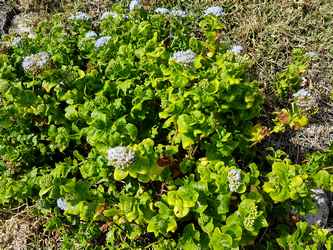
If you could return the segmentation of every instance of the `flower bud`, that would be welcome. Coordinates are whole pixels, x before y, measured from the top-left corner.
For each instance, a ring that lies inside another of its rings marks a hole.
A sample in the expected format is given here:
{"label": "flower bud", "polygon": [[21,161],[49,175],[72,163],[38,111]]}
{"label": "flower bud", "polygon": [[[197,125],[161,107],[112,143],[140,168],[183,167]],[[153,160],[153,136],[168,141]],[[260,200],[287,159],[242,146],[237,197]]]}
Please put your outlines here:
{"label": "flower bud", "polygon": [[240,170],[235,169],[231,169],[230,171],[229,169],[228,176],[229,188],[231,192],[236,192],[240,186],[241,184],[241,175]]}

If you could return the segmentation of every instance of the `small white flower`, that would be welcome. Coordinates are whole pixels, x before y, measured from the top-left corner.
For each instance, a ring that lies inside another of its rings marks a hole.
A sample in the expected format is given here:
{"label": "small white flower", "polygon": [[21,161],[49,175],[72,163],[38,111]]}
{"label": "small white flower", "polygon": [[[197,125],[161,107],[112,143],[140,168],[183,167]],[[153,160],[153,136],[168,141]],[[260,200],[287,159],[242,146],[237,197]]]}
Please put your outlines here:
{"label": "small white flower", "polygon": [[91,16],[83,12],[78,12],[76,13],[75,14],[75,15],[70,16],[69,19],[72,20],[83,21],[87,21],[91,19]]}
{"label": "small white flower", "polygon": [[92,38],[97,36],[97,33],[94,31],[89,31],[85,33],[85,38]]}
{"label": "small white flower", "polygon": [[155,13],[159,14],[164,15],[169,13],[169,10],[167,8],[159,7],[160,8],[156,8],[155,11],[154,9]]}
{"label": "small white flower", "polygon": [[65,210],[69,207],[68,206],[64,198],[58,198],[57,201],[57,207],[64,211]]}
{"label": "small white flower", "polygon": [[177,17],[186,17],[187,15],[188,14],[184,11],[179,9],[173,9],[170,11],[170,15]]}
{"label": "small white flower", "polygon": [[176,63],[183,64],[189,64],[193,63],[194,59],[195,59],[196,55],[193,51],[189,50],[185,50],[187,51],[179,51],[174,53],[172,57],[172,61],[173,59]]}
{"label": "small white flower", "polygon": [[43,69],[48,65],[50,61],[50,57],[49,53],[45,52],[39,52],[39,53],[31,55],[27,57],[25,57],[22,63],[22,66],[25,71],[29,71],[34,73],[39,71]]}
{"label": "small white flower", "polygon": [[50,59],[50,57],[49,53],[45,52],[41,52],[37,54],[38,58],[37,62],[37,66],[40,68],[42,68],[48,64]]}
{"label": "small white flower", "polygon": [[135,162],[135,152],[130,149],[130,148],[122,146],[119,146],[109,149],[108,154],[108,158],[111,164],[115,167],[117,167],[123,169],[127,167]]}
{"label": "small white flower", "polygon": [[238,54],[242,52],[243,51],[243,47],[240,45],[235,45],[229,50],[232,52]]}
{"label": "small white flower", "polygon": [[12,46],[19,46],[21,44],[22,40],[22,38],[20,37],[15,37],[12,41],[12,43],[11,41]]}
{"label": "small white flower", "polygon": [[317,57],[320,55],[316,52],[314,51],[310,51],[306,53],[307,56],[312,57]]}
{"label": "small white flower", "polygon": [[231,192],[236,192],[240,186],[241,184],[241,174],[240,170],[236,169],[232,169],[228,171],[228,176],[229,188]]}
{"label": "small white flower", "polygon": [[222,7],[214,6],[207,8],[204,12],[204,16],[211,15],[218,16],[222,16],[224,15],[224,11]]}
{"label": "small white flower", "polygon": [[308,90],[304,89],[301,89],[292,95],[294,96],[292,97],[297,98],[301,98],[310,97],[311,95]]}
{"label": "small white flower", "polygon": [[32,56],[31,56],[24,58],[24,59],[22,63],[22,66],[25,71],[29,71],[33,66],[35,63],[35,61]]}
{"label": "small white flower", "polygon": [[118,13],[111,11],[106,11],[108,12],[104,12],[100,18],[100,20],[103,20],[108,18],[111,17],[115,18],[119,16]]}
{"label": "small white flower", "polygon": [[104,36],[96,40],[95,45],[96,48],[99,48],[103,46],[108,43],[108,42],[111,38],[111,36]]}
{"label": "small white flower", "polygon": [[139,8],[141,3],[140,4],[140,0],[132,0],[129,5],[129,10],[132,11],[137,8]]}

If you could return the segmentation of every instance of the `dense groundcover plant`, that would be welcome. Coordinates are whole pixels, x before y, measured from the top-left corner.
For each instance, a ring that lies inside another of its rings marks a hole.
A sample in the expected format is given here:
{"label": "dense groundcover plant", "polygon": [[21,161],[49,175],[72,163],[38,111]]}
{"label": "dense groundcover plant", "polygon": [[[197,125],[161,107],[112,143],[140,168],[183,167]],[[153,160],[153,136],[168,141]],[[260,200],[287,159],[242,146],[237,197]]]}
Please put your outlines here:
{"label": "dense groundcover plant", "polygon": [[281,152],[276,152],[267,159],[259,157],[256,151],[253,134],[262,135],[264,131],[256,122],[262,109],[263,99],[256,83],[250,75],[251,59],[233,52],[222,42],[221,33],[224,25],[220,16],[207,13],[200,18],[183,15],[169,15],[167,11],[146,12],[135,6],[130,12],[115,5],[113,12],[97,22],[83,12],[69,17],[58,15],[40,24],[34,38],[23,37],[19,44],[11,47],[5,46],[0,50],[0,205],[9,206],[26,202],[36,205],[39,211],[50,218],[45,229],[61,231],[62,249],[237,249],[248,246],[266,249],[293,246],[300,241],[311,250],[332,243],[327,230],[301,222],[293,223],[289,216],[292,212],[302,218],[307,213],[315,211],[311,196],[311,188],[332,189],[333,177],[317,163],[294,164]]}

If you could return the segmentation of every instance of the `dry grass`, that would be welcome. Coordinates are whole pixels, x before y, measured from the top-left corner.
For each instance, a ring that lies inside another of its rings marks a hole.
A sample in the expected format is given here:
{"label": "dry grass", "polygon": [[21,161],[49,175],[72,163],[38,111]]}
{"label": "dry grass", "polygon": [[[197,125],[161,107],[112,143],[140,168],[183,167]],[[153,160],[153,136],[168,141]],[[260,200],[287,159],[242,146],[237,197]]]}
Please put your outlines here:
{"label": "dry grass", "polygon": [[8,250],[47,249],[59,249],[59,240],[57,235],[52,234],[43,232],[43,225],[46,219],[43,216],[34,214],[34,207],[28,206],[25,203],[24,205],[16,208],[8,209],[4,209],[0,210],[0,249]]}
{"label": "dry grass", "polygon": [[66,0],[17,0],[17,5],[20,10],[24,12],[38,12],[42,14],[55,12],[62,11],[68,12],[75,10],[82,10],[90,12],[100,12],[107,8],[111,7],[114,1],[106,0],[96,0],[92,1],[72,0],[74,1]]}
{"label": "dry grass", "polygon": [[318,150],[322,150],[330,146],[330,145],[333,141],[333,125],[331,124],[311,124],[311,125],[299,131],[297,131],[293,138],[291,142],[300,146],[310,151]]}
{"label": "dry grass", "polygon": [[333,43],[331,38],[333,34],[332,22],[333,16],[333,1],[324,1],[316,0],[314,1],[286,1],[261,1],[261,4],[252,3],[256,1],[242,1],[232,7],[226,18],[227,32],[231,40],[239,42],[245,45],[250,56],[256,60],[256,72],[261,83],[265,86],[269,86],[273,79],[276,72],[284,68],[290,61],[291,50],[296,47],[302,48],[306,51],[315,51],[319,53],[321,58],[318,66],[321,72],[321,77],[326,83],[332,80],[330,73],[332,69],[333,55]]}

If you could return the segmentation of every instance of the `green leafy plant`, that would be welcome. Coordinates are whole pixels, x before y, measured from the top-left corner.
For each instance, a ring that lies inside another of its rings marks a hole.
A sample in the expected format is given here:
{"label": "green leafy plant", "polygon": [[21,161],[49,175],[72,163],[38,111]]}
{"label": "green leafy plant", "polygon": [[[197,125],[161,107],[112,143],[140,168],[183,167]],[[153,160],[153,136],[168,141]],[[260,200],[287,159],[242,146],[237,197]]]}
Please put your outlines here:
{"label": "green leafy plant", "polygon": [[308,67],[308,59],[304,53],[301,49],[294,49],[292,52],[292,61],[287,67],[287,68],[280,72],[276,75],[275,84],[275,89],[277,96],[284,98],[286,97],[293,92],[294,92],[299,89],[302,79],[301,77]]}
{"label": "green leafy plant", "polygon": [[[249,246],[283,246],[293,240],[292,236],[277,241],[273,236],[267,240],[266,230],[277,231],[279,221],[287,219],[284,212],[274,213],[289,202],[303,214],[311,210],[306,204],[299,204],[303,197],[311,206],[310,189],[316,187],[331,189],[332,177],[328,171],[308,164],[298,165],[274,155],[268,162],[264,157],[257,156],[254,144],[269,135],[256,123],[264,102],[259,89],[249,72],[252,64],[248,57],[233,53],[220,38],[224,27],[221,18],[211,15],[202,16],[196,23],[194,16],[180,17],[147,12],[139,7],[128,13],[121,5],[113,5],[115,13],[97,23],[82,13],[69,18],[61,14],[39,24],[35,38],[23,37],[20,45],[0,51],[0,204],[8,207],[25,202],[31,203],[50,218],[45,229],[58,231],[62,241],[62,249],[78,246],[84,249],[237,249]],[[294,127],[306,119],[292,115],[281,127]],[[289,225],[288,230],[295,229],[295,225]],[[91,34],[94,29],[97,36]]]}
{"label": "green leafy plant", "polygon": [[327,240],[329,232],[327,230],[316,227],[314,227],[312,231],[305,222],[298,222],[296,231],[291,234],[287,234],[286,231],[282,231],[282,236],[277,239],[278,244],[285,249],[291,248],[296,250],[307,249],[318,249],[318,247],[324,247],[327,249],[331,249],[332,245],[332,236]]}

